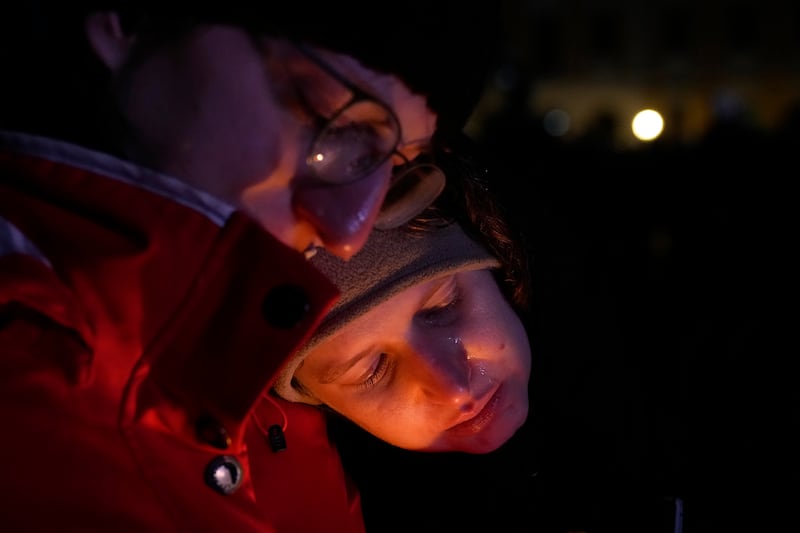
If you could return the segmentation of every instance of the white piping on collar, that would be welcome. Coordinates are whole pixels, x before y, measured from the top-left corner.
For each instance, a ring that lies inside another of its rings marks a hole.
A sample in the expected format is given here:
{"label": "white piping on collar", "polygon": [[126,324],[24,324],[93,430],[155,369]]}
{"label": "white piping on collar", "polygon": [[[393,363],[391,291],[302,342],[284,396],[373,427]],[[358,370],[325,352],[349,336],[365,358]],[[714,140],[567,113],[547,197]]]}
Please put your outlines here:
{"label": "white piping on collar", "polygon": [[97,151],[59,140],[18,132],[0,130],[0,147],[7,147],[18,152],[83,169],[95,173],[159,194],[203,214],[219,226],[223,226],[225,222],[235,210],[234,207],[206,192],[198,189],[178,179]]}
{"label": "white piping on collar", "polygon": [[52,266],[46,257],[31,240],[30,240],[14,225],[3,217],[0,217],[0,256],[16,254],[23,254],[29,256],[34,257],[52,269]]}

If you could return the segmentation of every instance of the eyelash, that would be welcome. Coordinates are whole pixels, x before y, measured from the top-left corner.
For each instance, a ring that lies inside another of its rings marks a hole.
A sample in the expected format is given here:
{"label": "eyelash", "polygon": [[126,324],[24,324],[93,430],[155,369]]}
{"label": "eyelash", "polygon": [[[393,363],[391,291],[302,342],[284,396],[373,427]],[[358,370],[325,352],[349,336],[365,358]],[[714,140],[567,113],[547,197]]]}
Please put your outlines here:
{"label": "eyelash", "polygon": [[445,300],[434,306],[422,310],[418,313],[418,317],[423,320],[426,324],[433,325],[442,325],[449,324],[452,317],[449,316],[450,311],[456,308],[461,301],[461,293],[457,284],[453,282],[452,286],[445,296]]}
{"label": "eyelash", "polygon": [[[426,324],[432,324],[438,318],[444,317],[446,321],[448,313],[457,306],[461,300],[461,294],[458,286],[454,283],[452,288],[447,294],[447,300],[444,302],[418,312],[417,316],[426,322]],[[391,360],[389,354],[382,352],[379,356],[379,360],[377,365],[374,370],[362,381],[358,385],[359,390],[365,391],[373,388],[390,372]]]}
{"label": "eyelash", "polygon": [[358,384],[358,388],[363,391],[370,390],[382,380],[388,372],[390,365],[390,359],[388,353],[382,352],[379,356],[379,360],[375,370],[368,375],[365,380]]}

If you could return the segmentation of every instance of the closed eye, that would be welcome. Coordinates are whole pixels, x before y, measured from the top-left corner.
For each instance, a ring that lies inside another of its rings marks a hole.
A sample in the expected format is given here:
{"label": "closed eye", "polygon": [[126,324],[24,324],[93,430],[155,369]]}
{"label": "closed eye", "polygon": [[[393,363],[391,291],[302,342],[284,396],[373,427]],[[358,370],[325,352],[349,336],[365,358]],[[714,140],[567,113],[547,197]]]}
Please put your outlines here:
{"label": "closed eye", "polygon": [[365,378],[360,381],[357,386],[360,391],[364,391],[369,390],[376,386],[387,374],[390,368],[390,356],[383,351],[378,357],[375,364]]}

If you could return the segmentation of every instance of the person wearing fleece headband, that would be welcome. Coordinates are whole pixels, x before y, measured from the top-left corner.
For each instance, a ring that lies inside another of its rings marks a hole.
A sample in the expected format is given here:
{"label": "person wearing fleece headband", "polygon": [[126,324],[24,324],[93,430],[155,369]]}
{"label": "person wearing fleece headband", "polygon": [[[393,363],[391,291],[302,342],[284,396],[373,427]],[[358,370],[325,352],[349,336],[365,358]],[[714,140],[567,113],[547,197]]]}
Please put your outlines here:
{"label": "person wearing fleece headband", "polygon": [[508,249],[515,244],[509,240],[499,243],[496,234],[505,237],[506,233],[486,231],[494,219],[473,204],[471,216],[482,224],[474,241],[455,220],[373,232],[363,249],[347,263],[322,249],[309,261],[337,285],[342,295],[323,320],[322,324],[279,374],[273,390],[286,400],[322,406],[344,417],[387,443],[409,450],[489,453],[510,439],[528,417],[528,385],[531,369],[531,348],[522,317],[517,309],[522,297],[513,297],[516,281],[509,273]]}

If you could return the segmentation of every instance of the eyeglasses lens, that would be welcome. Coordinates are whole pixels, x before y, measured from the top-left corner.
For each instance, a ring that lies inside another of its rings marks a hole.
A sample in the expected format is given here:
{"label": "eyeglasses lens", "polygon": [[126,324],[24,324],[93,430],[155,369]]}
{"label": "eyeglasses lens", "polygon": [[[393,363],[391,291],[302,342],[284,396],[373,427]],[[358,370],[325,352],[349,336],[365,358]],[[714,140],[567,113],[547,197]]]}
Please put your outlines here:
{"label": "eyeglasses lens", "polygon": [[373,100],[357,100],[344,108],[328,122],[315,139],[307,162],[312,168],[319,179],[332,184],[345,184],[363,178],[382,164],[391,156],[399,140],[400,128],[394,115],[382,104]]}
{"label": "eyeglasses lens", "polygon": [[429,206],[437,198],[444,188],[446,179],[443,171],[435,165],[428,163],[413,164],[395,175],[374,226],[377,230],[385,230],[398,227],[414,218]]}

